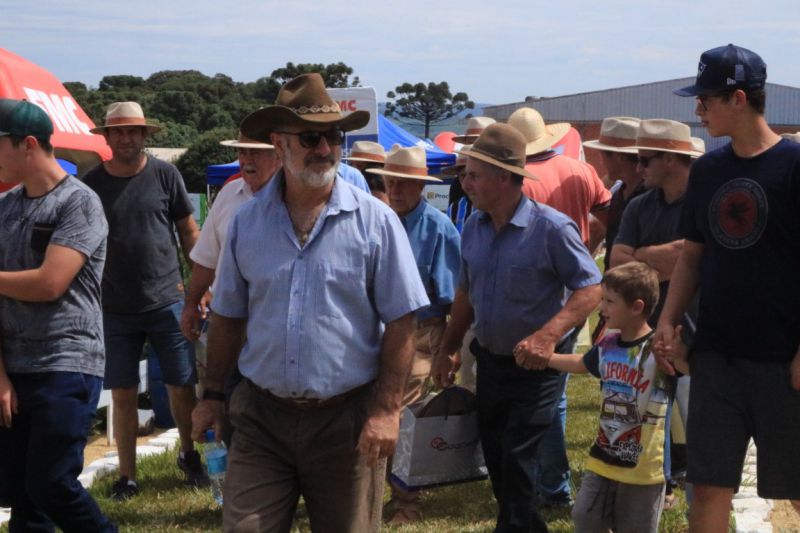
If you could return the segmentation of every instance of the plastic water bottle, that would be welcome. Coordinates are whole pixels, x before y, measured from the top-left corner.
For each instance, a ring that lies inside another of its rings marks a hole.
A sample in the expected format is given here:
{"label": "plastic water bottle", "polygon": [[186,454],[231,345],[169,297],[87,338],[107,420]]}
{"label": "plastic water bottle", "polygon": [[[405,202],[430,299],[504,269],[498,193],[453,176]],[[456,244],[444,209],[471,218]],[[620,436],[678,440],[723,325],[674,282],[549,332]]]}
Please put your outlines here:
{"label": "plastic water bottle", "polygon": [[213,429],[208,429],[205,434],[206,442],[203,446],[203,449],[213,498],[219,505],[223,505],[223,499],[222,486],[224,481],[227,463],[227,451],[223,442],[215,442],[215,434]]}

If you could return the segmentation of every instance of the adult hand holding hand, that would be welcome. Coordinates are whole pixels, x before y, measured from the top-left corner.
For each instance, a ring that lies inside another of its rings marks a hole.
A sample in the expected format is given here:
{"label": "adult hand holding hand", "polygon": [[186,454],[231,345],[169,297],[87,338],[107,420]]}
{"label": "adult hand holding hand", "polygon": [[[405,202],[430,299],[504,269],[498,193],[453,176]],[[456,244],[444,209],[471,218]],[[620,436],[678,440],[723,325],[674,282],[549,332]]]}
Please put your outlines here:
{"label": "adult hand holding hand", "polygon": [[527,370],[542,370],[546,369],[554,351],[556,344],[557,338],[545,331],[540,329],[535,332],[518,343],[513,350],[513,355],[518,366]]}
{"label": "adult hand holding hand", "polygon": [[653,344],[653,352],[655,356],[657,365],[667,374],[673,376],[675,375],[675,369],[670,360],[675,356],[677,348],[677,343],[680,342],[680,326],[676,329],[673,325],[667,322],[660,321],[657,327]]}

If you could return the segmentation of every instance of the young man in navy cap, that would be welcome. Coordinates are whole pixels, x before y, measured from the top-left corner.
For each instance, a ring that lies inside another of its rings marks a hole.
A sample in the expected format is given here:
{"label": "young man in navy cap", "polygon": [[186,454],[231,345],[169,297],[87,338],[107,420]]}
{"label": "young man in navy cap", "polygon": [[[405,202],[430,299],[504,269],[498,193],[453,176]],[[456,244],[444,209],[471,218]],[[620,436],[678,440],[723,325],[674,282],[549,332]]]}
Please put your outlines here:
{"label": "young man in navy cap", "polygon": [[83,468],[83,452],[101,390],[105,356],[102,333],[100,282],[106,254],[107,224],[99,198],[76,178],[66,175],[55,159],[50,141],[53,126],[45,111],[28,102],[0,98],[0,181],[22,184],[0,199],[0,324],[2,332],[2,355],[0,359],[0,505],[11,505],[10,532],[54,531],[56,525],[65,532],[100,532],[117,531],[76,478]]}
{"label": "young man in navy cap", "polygon": [[800,240],[800,221],[797,201],[800,190],[800,145],[781,138],[769,128],[764,117],[766,65],[755,52],[730,44],[702,53],[695,85],[674,91],[677,95],[696,97],[696,113],[713,137],[730,136],[732,142],[700,158],[692,167],[678,230],[685,243],[673,273],[670,289],[657,329],[656,348],[661,364],[670,371],[676,337],[675,329],[698,288],[701,294],[697,331],[690,360],[692,376],[688,434],[688,480],[696,484],[690,519],[690,531],[708,533],[727,531],[731,499],[740,482],[746,450],[752,436],[758,449],[758,494],[767,499],[791,499],[796,509],[800,509],[800,457],[795,448],[800,438],[800,315],[796,310],[800,294]]}

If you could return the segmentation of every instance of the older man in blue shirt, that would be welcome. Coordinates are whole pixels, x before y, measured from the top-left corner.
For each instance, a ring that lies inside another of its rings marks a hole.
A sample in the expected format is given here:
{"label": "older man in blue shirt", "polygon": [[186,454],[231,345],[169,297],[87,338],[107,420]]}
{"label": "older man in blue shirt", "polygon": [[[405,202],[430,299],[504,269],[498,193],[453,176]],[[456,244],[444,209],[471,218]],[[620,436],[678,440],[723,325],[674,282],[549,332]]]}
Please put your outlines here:
{"label": "older man in blue shirt", "polygon": [[[425,201],[422,194],[426,182],[441,182],[436,178],[428,175],[425,150],[419,147],[403,148],[396,144],[387,155],[383,167],[366,169],[368,173],[384,176],[390,205],[399,216],[408,236],[420,276],[431,303],[429,307],[418,310],[415,314],[415,354],[410,377],[406,389],[404,405],[411,404],[422,396],[425,383],[430,377],[432,361],[438,350],[446,325],[446,319],[453,301],[460,263],[460,236],[454,225],[447,216]],[[391,525],[421,520],[419,491],[404,491],[396,483],[392,483],[393,515],[389,521]]]}
{"label": "older man in blue shirt", "polygon": [[413,313],[429,303],[418,275],[408,240],[396,215],[385,205],[335,177],[344,131],[362,127],[369,115],[359,111],[343,118],[317,73],[290,80],[278,95],[277,104],[252,113],[240,125],[246,136],[274,144],[284,167],[254,199],[241,207],[231,223],[215,296],[214,318],[209,335],[207,390],[194,415],[194,436],[200,441],[206,427],[220,427],[224,379],[236,360],[245,379],[235,390],[230,401],[230,416],[236,435],[230,451],[224,490],[223,531],[289,531],[300,494],[304,497],[313,529],[340,532],[376,530],[380,522],[385,457],[392,455],[397,438],[403,397],[413,355]]}
{"label": "older man in blue shirt", "polygon": [[479,432],[492,485],[499,509],[496,532],[548,531],[534,504],[536,451],[543,434],[550,425],[565,382],[563,374],[546,368],[550,357],[578,324],[582,323],[599,302],[601,276],[579,235],[576,225],[567,216],[524,197],[521,192],[522,176],[534,177],[524,170],[526,139],[506,123],[488,126],[470,149],[462,186],[477,210],[466,222],[462,236],[462,263],[459,284],[448,325],[433,372],[436,383],[448,386],[459,363],[457,352],[463,336],[473,320],[476,337],[470,347],[477,360],[477,397]]}

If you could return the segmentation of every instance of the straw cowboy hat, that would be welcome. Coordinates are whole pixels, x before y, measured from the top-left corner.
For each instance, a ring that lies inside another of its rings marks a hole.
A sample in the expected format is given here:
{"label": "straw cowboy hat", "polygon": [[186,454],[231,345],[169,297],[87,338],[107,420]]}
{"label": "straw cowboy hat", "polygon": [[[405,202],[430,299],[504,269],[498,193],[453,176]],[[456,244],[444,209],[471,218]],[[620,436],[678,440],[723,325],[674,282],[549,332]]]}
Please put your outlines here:
{"label": "straw cowboy hat", "polygon": [[636,140],[640,119],[632,117],[608,117],[602,121],[599,139],[582,142],[584,147],[607,151],[635,154],[637,153]]}
{"label": "straw cowboy hat", "polygon": [[507,124],[496,123],[488,126],[468,150],[461,150],[457,153],[465,155],[470,158],[474,158],[522,176],[534,179],[539,179],[525,169],[526,155],[525,150],[527,142],[523,135],[513,127]]}
{"label": "straw cowboy hat", "polygon": [[648,150],[682,154],[692,156],[698,155],[693,144],[690,127],[680,122],[666,119],[647,119],[640,122],[636,143],[637,150]]}
{"label": "straw cowboy hat", "polygon": [[248,137],[239,130],[238,139],[224,140],[220,141],[220,145],[236,148],[258,149],[269,150],[274,149],[274,146],[270,144],[257,141]]}
{"label": "straw cowboy hat", "polygon": [[370,116],[367,111],[359,110],[346,116],[342,114],[338,104],[332,99],[326,90],[322,76],[318,73],[299,75],[282,86],[277,96],[275,105],[265,107],[251,113],[243,120],[240,127],[246,136],[259,141],[268,142],[270,133],[283,131],[288,127],[299,127],[320,126],[337,127],[346,132],[363,128],[369,121]]}
{"label": "straw cowboy hat", "polygon": [[426,160],[426,152],[422,147],[414,146],[405,148],[396,143],[387,154],[383,168],[379,168],[367,169],[366,172],[379,175],[436,182],[442,182],[439,178],[429,176]]}
{"label": "straw cowboy hat", "polygon": [[378,143],[370,141],[357,141],[353,143],[349,156],[345,158],[348,161],[356,161],[372,163],[378,163],[383,164],[386,157],[385,149]]}
{"label": "straw cowboy hat", "polygon": [[693,158],[698,158],[705,153],[706,149],[704,139],[697,137],[691,137],[693,149],[695,155],[692,155]]}
{"label": "straw cowboy hat", "polygon": [[108,106],[105,118],[105,124],[91,129],[90,132],[94,134],[105,134],[108,128],[140,126],[146,128],[149,135],[155,133],[163,129],[159,126],[147,123],[142,109],[139,103],[131,101],[126,102],[117,102],[113,103]]}
{"label": "straw cowboy hat", "polygon": [[571,127],[569,123],[558,123],[546,125],[540,113],[533,108],[523,107],[513,112],[508,120],[508,124],[512,126],[523,134],[527,142],[526,149],[526,155],[538,154],[547,150],[564,137]]}
{"label": "straw cowboy hat", "polygon": [[781,137],[784,138],[788,139],[797,143],[800,143],[800,131],[799,131],[795,133],[785,133],[781,134]]}
{"label": "straw cowboy hat", "polygon": [[466,166],[466,163],[468,158],[464,152],[468,151],[471,145],[467,145],[462,147],[461,151],[457,153],[456,163],[448,167],[444,167],[441,171],[442,174],[448,176],[456,176],[462,168]]}
{"label": "straw cowboy hat", "polygon": [[482,117],[472,117],[468,120],[466,130],[463,135],[455,136],[451,139],[457,143],[468,144],[472,144],[486,127],[496,122],[495,120],[489,117]]}

